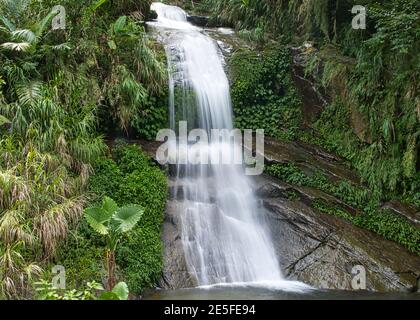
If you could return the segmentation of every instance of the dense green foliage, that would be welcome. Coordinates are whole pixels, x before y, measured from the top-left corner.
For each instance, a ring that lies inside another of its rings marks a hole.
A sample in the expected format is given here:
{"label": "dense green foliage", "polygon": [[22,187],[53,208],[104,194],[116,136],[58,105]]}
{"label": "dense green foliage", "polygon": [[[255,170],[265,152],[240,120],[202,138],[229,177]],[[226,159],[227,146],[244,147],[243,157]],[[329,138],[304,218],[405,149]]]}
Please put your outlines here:
{"label": "dense green foliage", "polygon": [[266,48],[261,54],[254,51],[245,49],[235,52],[231,59],[230,64],[232,75],[232,98],[234,109],[236,127],[243,129],[264,129],[266,134],[274,137],[293,138],[299,126],[301,117],[300,108],[300,102],[292,82],[291,75],[291,56],[289,50],[282,46],[278,45],[274,45]]}
{"label": "dense green foliage", "polygon": [[324,51],[314,56],[308,70],[312,73],[321,74],[324,86],[333,87],[335,91],[332,104],[327,108],[315,126],[323,139],[339,153],[351,161],[362,177],[376,192],[402,193],[412,204],[420,205],[419,145],[420,121],[418,87],[418,80],[420,73],[418,52],[420,42],[419,3],[395,3],[379,8],[374,7],[368,12],[375,23],[375,31],[370,38],[361,43],[357,51],[350,52],[356,57],[352,64],[339,59],[335,55]]}
{"label": "dense green foliage", "polygon": [[371,191],[365,188],[353,185],[346,181],[342,181],[334,183],[330,181],[322,173],[317,172],[311,176],[307,175],[296,166],[292,164],[287,163],[285,164],[273,164],[266,168],[266,172],[291,184],[316,188],[334,196],[348,205],[359,209],[362,213],[357,215],[349,213],[343,208],[329,204],[326,200],[320,199],[315,200],[312,205],[322,212],[338,216],[350,221],[356,225],[372,231],[388,239],[404,245],[407,249],[420,255],[420,230],[411,224],[408,220],[389,211],[379,209],[380,203]]}
{"label": "dense green foliage", "polygon": [[[113,198],[119,207],[134,204],[144,207],[144,214],[132,232],[123,235],[116,251],[116,278],[126,281],[131,292],[136,294],[158,282],[162,268],[161,228],[167,193],[166,175],[137,146],[117,145],[108,157],[103,157],[109,150],[103,137],[127,136],[151,140],[168,122],[166,64],[164,51],[161,46],[146,35],[145,21],[151,16],[149,0],[63,0],[58,3],[66,9],[66,29],[53,30],[52,22],[57,13],[51,10],[57,3],[52,0],[0,0],[0,298],[93,299],[96,282],[106,281],[104,259],[106,241],[94,233],[81,217],[85,208],[99,203],[106,196]],[[406,220],[388,211],[379,209],[381,201],[397,198],[420,207],[420,104],[418,80],[420,76],[420,2],[416,0],[177,0],[193,11],[210,10],[214,21],[233,26],[257,50],[239,49],[231,56],[232,94],[236,126],[243,129],[264,129],[267,135],[286,140],[298,139],[320,145],[348,160],[360,175],[364,187],[346,182],[331,182],[319,172],[309,177],[292,164],[270,166],[266,172],[293,184],[318,188],[362,212],[356,216],[345,209],[317,198],[312,205],[321,212],[333,214],[403,245],[413,252],[420,253],[420,231]],[[306,63],[306,75],[330,95],[329,103],[308,131],[302,131],[301,102],[291,77],[292,63],[290,45],[299,46],[306,40],[301,56]],[[57,263],[66,266],[68,291],[59,293],[42,279],[52,278],[49,269]],[[367,30],[352,30],[352,5],[365,5],[367,9]],[[292,201],[300,195],[291,190],[286,196]],[[175,92],[175,99],[185,98],[183,92]],[[187,99],[195,99],[193,93],[188,93]]]}
{"label": "dense green foliage", "polygon": [[155,284],[160,277],[162,266],[162,257],[161,228],[167,194],[167,184],[165,175],[158,167],[152,164],[150,159],[136,146],[125,147],[121,146],[114,149],[115,162],[111,159],[101,159],[95,167],[96,174],[90,179],[90,189],[99,196],[107,195],[114,198],[119,205],[136,204],[142,205],[145,211],[138,225],[132,232],[128,234],[118,248],[116,259],[131,292],[138,293],[144,288]]}
{"label": "dense green foliage", "polygon": [[56,256],[52,262],[48,267],[42,276],[43,279],[52,279],[51,274],[47,270],[51,270],[52,266],[58,264],[66,267],[66,286],[69,288],[82,288],[88,281],[96,281],[100,283],[106,283],[106,267],[104,263],[105,252],[104,248],[105,244],[103,240],[91,231],[86,221],[82,219],[76,228],[68,236],[65,242],[59,248]]}
{"label": "dense green foliage", "polygon": [[[362,0],[322,0],[318,1],[296,0],[271,1],[267,0],[203,0],[215,19],[230,24],[243,32],[258,34],[262,40],[273,39],[301,44],[305,40],[310,40],[319,50],[313,49],[307,50],[308,60],[308,71],[317,81],[319,85],[327,88],[332,94],[332,102],[326,109],[310,134],[304,136],[309,140],[328,147],[352,162],[363,179],[378,195],[387,193],[390,197],[400,195],[409,202],[420,206],[419,140],[420,134],[420,102],[418,93],[420,30],[420,2],[416,0]],[[354,30],[351,23],[354,16],[351,12],[353,5],[364,5],[367,10],[367,30]]]}
{"label": "dense green foliage", "polygon": [[[113,158],[101,158],[94,164],[95,174],[89,178],[89,189],[99,201],[105,196],[113,197],[119,206],[130,204],[140,204],[144,209],[144,213],[137,226],[128,234],[124,236],[116,251],[116,260],[117,264],[116,273],[118,279],[125,279],[132,293],[137,294],[144,289],[156,284],[161,274],[162,266],[162,258],[161,227],[166,202],[167,184],[165,175],[138,147],[120,144],[113,151]],[[56,262],[66,266],[69,281],[77,287],[93,279],[97,281],[104,279],[104,273],[105,267],[103,263],[105,251],[97,248],[103,248],[105,244],[104,240],[98,236],[82,221],[79,225],[75,234],[69,237],[67,244],[59,252]]]}
{"label": "dense green foliage", "polygon": [[[146,37],[144,23],[149,13],[150,1],[66,0],[59,2],[66,10],[66,25],[64,30],[53,30],[52,21],[57,13],[51,9],[58,3],[51,0],[0,0],[0,297],[28,297],[34,293],[31,284],[57,255],[62,243],[73,230],[90,200],[86,190],[86,184],[92,172],[92,165],[108,149],[102,140],[104,135],[131,133],[149,139],[165,121],[166,71],[161,47]],[[90,240],[77,241],[77,250],[91,246]],[[89,259],[98,258],[98,251],[91,250]],[[90,275],[98,274],[86,263]]]}
{"label": "dense green foliage", "polygon": [[267,0],[203,0],[202,4],[211,12],[213,19],[232,26],[239,30],[260,34],[261,37],[272,38],[282,37],[293,41],[312,40],[321,43],[335,43],[344,44],[349,47],[358,46],[358,42],[367,38],[374,28],[370,23],[366,31],[351,32],[351,21],[354,16],[351,12],[353,6],[360,5],[364,6],[371,10],[376,10],[386,6],[389,12],[395,12],[402,7],[413,14],[411,20],[418,12],[418,3],[414,0],[322,0],[315,1],[307,0],[279,0],[275,1]]}
{"label": "dense green foliage", "polygon": [[[102,122],[110,127],[106,130],[113,130],[116,123],[121,130],[127,131],[154,107],[156,98],[165,94],[166,89],[165,80],[166,76],[162,54],[156,55],[157,45],[152,43],[145,35],[142,23],[145,14],[137,11],[129,16],[125,15],[118,17],[122,7],[126,5],[125,14],[129,14],[138,7],[134,2],[120,1],[77,1],[68,0],[61,3],[66,9],[66,30],[50,30],[53,14],[49,14],[55,2],[49,1],[38,2],[26,0],[17,2],[13,8],[12,1],[4,1],[6,10],[2,43],[17,43],[21,46],[14,49],[3,44],[4,67],[0,74],[6,81],[6,102],[12,102],[15,96],[20,93],[20,99],[31,100],[39,97],[42,85],[49,84],[62,103],[69,107],[84,105],[96,110],[105,118]],[[39,30],[31,25],[45,15],[45,19],[41,20],[43,29]],[[12,91],[15,84],[21,89],[16,93]],[[148,3],[142,3],[142,7],[148,7]],[[26,31],[17,33],[22,28]],[[26,93],[30,98],[21,95]]]}
{"label": "dense green foliage", "polygon": [[53,286],[50,281],[42,280],[35,283],[37,295],[36,296],[38,300],[98,300],[128,300],[129,292],[127,284],[123,282],[116,284],[111,291],[105,291],[102,285],[94,281],[90,282],[87,282],[86,286],[79,290],[73,289],[69,290],[59,289]]}

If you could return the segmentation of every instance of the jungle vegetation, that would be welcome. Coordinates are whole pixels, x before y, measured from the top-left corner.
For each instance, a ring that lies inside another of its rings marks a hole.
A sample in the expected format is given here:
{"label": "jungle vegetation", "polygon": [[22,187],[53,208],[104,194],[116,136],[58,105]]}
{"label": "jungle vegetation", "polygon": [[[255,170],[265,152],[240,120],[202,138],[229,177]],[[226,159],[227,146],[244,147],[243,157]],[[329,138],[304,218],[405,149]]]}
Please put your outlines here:
{"label": "jungle vegetation", "polygon": [[[161,228],[167,195],[167,177],[138,146],[122,142],[108,143],[118,138],[151,139],[168,123],[166,62],[163,47],[147,36],[145,22],[154,15],[149,11],[151,0],[60,0],[66,11],[65,29],[53,29],[52,23],[57,14],[54,0],[0,0],[0,299],[23,299],[36,297],[40,299],[124,299],[156,284],[161,276],[162,266]],[[420,1],[413,0],[173,0],[187,9],[210,15],[212,24],[234,27],[255,49],[244,48],[235,52],[230,60],[235,123],[240,128],[266,129],[267,134],[278,139],[302,141],[322,146],[346,159],[361,177],[363,186],[353,186],[344,181],[336,185],[320,176],[308,177],[292,164],[277,165],[267,168],[268,173],[291,183],[319,188],[366,213],[358,218],[319,200],[313,204],[320,212],[336,215],[403,245],[416,254],[420,252],[419,230],[400,218],[378,209],[381,202],[396,198],[420,208],[420,100],[419,96],[420,60]],[[292,57],[290,47],[300,47],[304,56],[306,76],[329,95],[328,103],[309,127],[302,128],[301,102],[291,77]],[[118,233],[118,246],[96,232],[105,228],[83,214],[91,208],[99,209],[104,202],[112,202],[113,208],[137,208],[128,232]],[[69,290],[61,291],[50,286],[51,267],[57,264],[65,265]],[[355,30],[351,27],[353,5],[364,5],[367,9],[367,29]],[[102,284],[108,282],[110,291],[104,292]]]}
{"label": "jungle vegetation", "polygon": [[[204,0],[196,4],[203,10],[208,10],[211,18],[210,23],[216,25],[228,25],[236,29],[241,37],[253,44],[254,50],[242,49],[235,52],[230,60],[232,76],[232,94],[237,125],[242,128],[265,128],[267,134],[276,138],[315,144],[337,154],[346,160],[361,178],[362,187],[355,186],[345,180],[338,186],[320,176],[307,177],[291,163],[274,165],[267,168],[267,173],[294,184],[314,187],[324,191],[363,211],[363,215],[354,217],[342,210],[317,201],[314,205],[319,211],[337,215],[405,246],[411,251],[420,254],[420,232],[404,218],[380,209],[382,204],[393,199],[398,199],[420,210],[420,100],[419,96],[420,60],[420,2],[413,0],[404,1],[398,0],[321,0],[317,1],[305,0]],[[293,58],[297,50],[304,67],[304,76],[315,85],[322,94],[327,93],[325,105],[319,115],[308,124],[303,125],[299,97],[295,91],[296,84],[291,81]],[[356,4],[366,7],[366,29],[353,29],[352,21],[355,16],[351,10]]]}
{"label": "jungle vegetation", "polygon": [[[97,196],[88,190],[88,182],[97,161],[108,154],[105,138],[116,135],[141,137],[150,136],[165,119],[159,109],[166,110],[166,72],[161,47],[146,36],[144,23],[149,13],[150,1],[64,0],[59,3],[66,9],[65,29],[53,30],[52,21],[58,14],[53,9],[56,1],[14,0],[0,0],[0,298],[24,298],[33,296],[35,292],[33,283],[48,272],[50,263],[56,261],[64,242],[70,241],[82,220],[83,211]],[[143,162],[144,167],[138,166],[138,170],[148,170],[149,162]],[[86,281],[100,281],[101,278],[91,278]],[[143,205],[137,198],[132,204]]]}
{"label": "jungle vegetation", "polygon": [[[420,206],[420,147],[420,104],[419,91],[420,65],[420,3],[415,0],[321,0],[317,1],[305,0],[205,0],[200,3],[210,11],[214,21],[230,25],[254,42],[264,44],[274,40],[290,46],[300,46],[305,42],[309,44],[305,52],[307,56],[306,72],[316,80],[319,87],[327,88],[331,96],[331,102],[312,126],[312,132],[302,135],[303,140],[322,145],[349,160],[367,184],[379,195],[390,197],[398,195],[416,206]],[[352,29],[352,8],[356,5],[366,6],[366,29]]]}

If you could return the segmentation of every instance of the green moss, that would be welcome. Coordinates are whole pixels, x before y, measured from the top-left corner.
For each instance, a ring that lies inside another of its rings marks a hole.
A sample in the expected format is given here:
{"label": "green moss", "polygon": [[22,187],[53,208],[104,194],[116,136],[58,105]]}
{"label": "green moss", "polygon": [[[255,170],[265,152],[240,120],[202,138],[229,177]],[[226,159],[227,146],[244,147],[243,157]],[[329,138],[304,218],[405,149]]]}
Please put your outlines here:
{"label": "green moss", "polygon": [[410,251],[419,255],[420,255],[420,231],[405,219],[400,216],[395,214],[388,210],[375,210],[367,211],[360,215],[353,215],[340,208],[332,206],[327,203],[324,200],[318,199],[313,202],[313,206],[321,212],[328,214],[334,215],[349,221],[358,226],[376,233],[387,239],[403,245]]}
{"label": "green moss", "polygon": [[334,183],[328,180],[328,178],[320,172],[315,172],[312,176],[308,176],[293,163],[286,163],[282,164],[274,164],[266,167],[266,172],[271,175],[281,179],[287,182],[295,185],[312,187],[333,195],[349,205],[362,210],[376,208],[379,204],[379,198],[377,198],[366,188],[352,184],[347,181],[342,181]]}
{"label": "green moss", "polygon": [[296,192],[292,190],[286,190],[285,195],[286,196],[288,200],[293,201],[298,200],[299,198],[299,194]]}
{"label": "green moss", "polygon": [[325,200],[321,199],[315,199],[312,204],[312,206],[320,211],[320,212],[332,215],[337,216],[346,220],[351,221],[353,222],[354,216],[344,210],[343,209],[336,206],[332,206],[328,204]]}
{"label": "green moss", "polygon": [[293,138],[300,123],[301,118],[300,105],[300,101],[294,87],[291,77],[291,55],[288,49],[280,45],[276,44],[268,47],[260,53],[255,51],[245,49],[237,51],[231,58],[230,63],[233,81],[232,88],[232,94],[233,108],[235,116],[235,124],[237,128],[246,129],[264,129],[266,134],[273,137],[280,137],[289,139]]}
{"label": "green moss", "polygon": [[158,132],[162,129],[167,127],[169,122],[168,115],[168,104],[166,94],[159,97],[155,97],[151,96],[147,101],[142,108],[140,112],[140,116],[133,119],[132,121],[132,125],[135,130],[137,136],[145,139],[151,141],[155,139]]}
{"label": "green moss", "polygon": [[396,242],[403,245],[411,251],[420,255],[420,230],[416,228],[409,222],[405,219],[387,210],[376,210],[374,211],[366,212],[355,219],[354,223],[359,226],[374,232],[384,237],[389,240]]}

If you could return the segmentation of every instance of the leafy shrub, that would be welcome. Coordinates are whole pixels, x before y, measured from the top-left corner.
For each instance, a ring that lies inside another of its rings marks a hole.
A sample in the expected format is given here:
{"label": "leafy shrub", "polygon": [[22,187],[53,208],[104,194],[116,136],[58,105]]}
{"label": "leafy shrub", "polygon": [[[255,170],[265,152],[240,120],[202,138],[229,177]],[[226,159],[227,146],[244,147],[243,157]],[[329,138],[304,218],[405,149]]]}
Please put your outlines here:
{"label": "leafy shrub", "polygon": [[128,203],[139,203],[145,208],[145,212],[137,227],[125,240],[121,245],[117,253],[117,261],[124,272],[128,284],[132,292],[140,292],[141,288],[153,286],[160,277],[163,264],[162,259],[161,226],[162,226],[167,195],[167,183],[165,174],[156,166],[151,164],[150,159],[141,152],[137,146],[130,146],[128,147],[118,147],[115,151],[117,162],[124,176],[124,183],[121,185],[116,197],[121,204]]}
{"label": "leafy shrub", "polygon": [[[144,153],[141,150],[137,145],[127,145],[122,142],[118,142],[113,152],[115,158],[115,162],[120,172],[124,177],[128,175],[137,170],[143,170],[149,166],[153,166],[152,162],[148,156]],[[117,201],[120,202],[120,200]]]}
{"label": "leafy shrub", "polygon": [[272,45],[264,50],[261,54],[248,50],[239,50],[232,57],[230,63],[232,71],[233,82],[232,87],[232,98],[235,117],[235,126],[242,129],[264,129],[266,134],[275,137],[293,138],[296,130],[299,126],[301,117],[300,108],[300,101],[295,90],[291,76],[291,56],[289,50],[279,45]]}
{"label": "leafy shrub", "polygon": [[104,290],[102,286],[98,283],[94,281],[86,283],[86,287],[79,291],[75,289],[65,290],[58,289],[53,286],[52,282],[42,279],[34,284],[36,289],[37,295],[37,300],[96,300],[96,291]]}
{"label": "leafy shrub", "polygon": [[[163,264],[162,259],[161,226],[162,226],[167,195],[167,183],[165,175],[137,145],[130,145],[119,143],[113,150],[114,160],[110,158],[103,158],[97,161],[94,166],[95,174],[89,178],[89,189],[92,194],[96,195],[95,202],[105,196],[112,197],[121,206],[132,204],[140,204],[144,209],[144,214],[134,229],[129,233],[124,235],[116,252],[117,270],[117,277],[122,278],[126,281],[132,293],[138,294],[145,288],[155,285],[160,278]],[[65,266],[72,285],[76,287],[92,279],[101,280],[104,271],[103,260],[105,253],[103,249],[105,242],[87,226],[86,221],[81,221],[74,236],[69,237],[66,245],[61,248],[57,261]]]}
{"label": "leafy shrub", "polygon": [[94,170],[95,174],[89,179],[89,187],[90,191],[94,193],[98,198],[101,198],[107,194],[116,194],[119,190],[120,185],[123,183],[123,175],[120,169],[113,159],[109,158],[100,158],[94,165]]}
{"label": "leafy shrub", "polygon": [[[165,174],[135,145],[117,145],[114,150],[115,162],[109,158],[98,163],[99,169],[90,180],[91,190],[97,194],[110,196],[121,206],[132,203],[141,205],[145,211],[139,223],[130,234],[125,235],[124,239],[117,250],[117,263],[126,280],[131,292],[138,293],[144,288],[154,285],[160,277],[162,268],[162,254],[161,231],[167,195],[167,184]],[[110,180],[117,181],[118,184],[109,182]],[[108,167],[112,170],[104,170]]]}
{"label": "leafy shrub", "polygon": [[66,285],[70,288],[79,288],[88,281],[93,280],[100,282],[102,282],[104,268],[103,263],[105,253],[101,239],[98,239],[88,227],[86,222],[83,219],[75,232],[69,236],[64,244],[60,248],[55,259],[55,263],[64,266],[66,271]]}
{"label": "leafy shrub", "polygon": [[144,138],[151,141],[155,139],[158,132],[162,129],[167,127],[169,122],[168,115],[168,109],[166,96],[162,96],[158,97],[151,96],[142,108],[140,116],[133,119],[132,121],[132,125],[136,132],[139,137]]}
{"label": "leafy shrub", "polygon": [[[90,282],[87,282],[85,286],[79,290],[73,289],[67,290],[63,290],[55,288],[52,283],[46,280],[42,280],[35,283],[37,294],[37,299],[40,300],[110,300],[128,300],[129,292],[127,284],[123,282],[116,284],[112,289],[112,291],[105,291],[102,285],[94,281]],[[102,293],[99,295],[100,291]]]}

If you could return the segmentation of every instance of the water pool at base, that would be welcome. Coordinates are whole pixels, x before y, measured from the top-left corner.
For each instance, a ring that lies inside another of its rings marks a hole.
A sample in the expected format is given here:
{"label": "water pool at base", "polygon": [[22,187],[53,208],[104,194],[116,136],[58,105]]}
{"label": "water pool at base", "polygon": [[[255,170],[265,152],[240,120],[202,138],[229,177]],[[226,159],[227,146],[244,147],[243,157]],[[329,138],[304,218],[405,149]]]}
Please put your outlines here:
{"label": "water pool at base", "polygon": [[202,288],[184,289],[171,291],[161,290],[154,290],[146,293],[143,298],[146,300],[393,300],[397,299],[402,300],[420,300],[420,293],[378,293],[363,291],[350,291],[328,290],[313,290],[305,292],[293,292],[281,290],[275,290],[263,288],[249,287],[216,287],[201,289]]}

